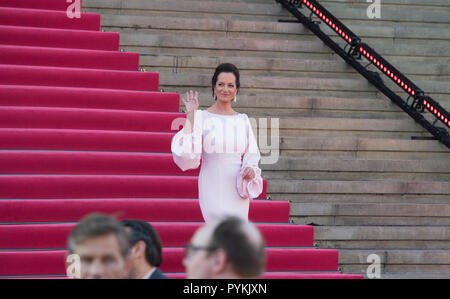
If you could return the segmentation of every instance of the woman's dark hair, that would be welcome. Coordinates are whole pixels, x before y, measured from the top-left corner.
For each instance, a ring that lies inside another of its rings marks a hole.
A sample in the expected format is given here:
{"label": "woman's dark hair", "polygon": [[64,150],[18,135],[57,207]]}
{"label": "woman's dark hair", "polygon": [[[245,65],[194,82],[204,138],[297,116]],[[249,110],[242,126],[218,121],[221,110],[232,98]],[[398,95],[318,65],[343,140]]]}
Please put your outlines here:
{"label": "woman's dark hair", "polygon": [[236,86],[239,92],[240,84],[240,76],[238,68],[234,65],[230,63],[224,63],[219,65],[216,69],[214,74],[212,78],[212,87],[213,97],[214,95],[214,88],[216,85],[218,78],[219,74],[224,72],[225,73],[233,73],[236,79]]}
{"label": "woman's dark hair", "polygon": [[156,267],[160,267],[162,260],[162,247],[160,239],[155,229],[148,223],[143,221],[135,220],[121,220],[122,224],[126,227],[128,227],[131,229],[130,240],[130,247],[133,247],[137,242],[142,241],[146,244],[145,254],[147,262],[151,265]]}

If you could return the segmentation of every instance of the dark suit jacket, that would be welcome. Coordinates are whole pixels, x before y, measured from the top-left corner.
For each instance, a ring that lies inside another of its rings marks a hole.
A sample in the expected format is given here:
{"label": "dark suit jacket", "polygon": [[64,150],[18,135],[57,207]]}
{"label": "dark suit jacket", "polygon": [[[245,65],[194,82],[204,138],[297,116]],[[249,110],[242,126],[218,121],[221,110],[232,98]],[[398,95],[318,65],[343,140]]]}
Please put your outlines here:
{"label": "dark suit jacket", "polygon": [[150,277],[149,279],[170,279],[170,278],[166,276],[161,272],[159,268],[157,268]]}

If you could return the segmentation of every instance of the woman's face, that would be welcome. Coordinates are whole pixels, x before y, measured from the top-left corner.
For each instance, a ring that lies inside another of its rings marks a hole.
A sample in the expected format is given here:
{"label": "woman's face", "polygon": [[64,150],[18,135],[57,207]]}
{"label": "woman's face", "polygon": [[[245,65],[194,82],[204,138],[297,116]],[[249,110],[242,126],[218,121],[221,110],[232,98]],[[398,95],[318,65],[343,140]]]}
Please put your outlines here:
{"label": "woman's face", "polygon": [[218,101],[229,102],[233,100],[237,92],[236,79],[235,75],[232,73],[227,73],[223,72],[218,75],[218,77],[215,88],[214,88],[217,98]]}

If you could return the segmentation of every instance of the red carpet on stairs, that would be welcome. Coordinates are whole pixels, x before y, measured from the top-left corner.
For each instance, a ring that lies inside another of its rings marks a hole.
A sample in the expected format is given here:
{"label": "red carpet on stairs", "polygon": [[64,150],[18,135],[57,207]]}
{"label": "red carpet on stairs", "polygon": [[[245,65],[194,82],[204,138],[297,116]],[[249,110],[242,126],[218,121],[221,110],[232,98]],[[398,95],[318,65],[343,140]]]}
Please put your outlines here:
{"label": "red carpet on stairs", "polygon": [[91,130],[44,129],[34,129],[0,128],[0,138],[2,141],[2,148],[13,150],[17,149],[52,150],[80,150],[103,151],[132,151],[155,152],[170,152],[170,143],[175,133],[140,132],[134,131],[113,131]]}
{"label": "red carpet on stairs", "polygon": [[0,44],[7,45],[35,46],[42,47],[70,48],[79,49],[104,50],[115,51],[119,51],[119,34],[112,32],[101,32],[88,30],[58,29],[52,28],[30,27],[12,26],[0,25]]}
{"label": "red carpet on stairs", "polygon": [[[179,112],[180,94],[159,92],[159,73],[139,72],[139,53],[119,52],[119,33],[100,31],[100,14],[82,13],[81,18],[68,19],[65,11],[70,4],[60,0],[1,0],[0,5],[0,269],[0,278],[65,278],[66,237],[82,217],[95,211],[114,215],[120,219],[139,219],[150,222],[158,232],[163,244],[163,263],[161,268],[171,278],[185,278],[183,264],[184,246],[204,221],[199,207],[197,185],[199,170],[182,171],[174,164],[170,150],[171,139],[184,123],[185,114]],[[289,223],[290,202],[267,200],[267,181],[264,179],[264,189],[259,198],[251,201],[249,219],[256,223],[266,240],[268,261],[264,278],[318,278],[322,279],[363,278],[357,275],[346,275],[338,272],[338,250],[318,249],[313,246],[314,231],[312,226],[293,225]],[[173,128],[173,120],[180,120]]]}
{"label": "red carpet on stairs", "polygon": [[54,66],[65,67],[82,68],[137,71],[139,68],[139,53],[134,53],[94,50],[66,49],[43,47],[17,46],[6,45],[0,45],[0,64],[40,66]]}
{"label": "red carpet on stairs", "polygon": [[[0,25],[17,26],[53,28],[62,29],[88,30],[99,31],[100,29],[100,15],[91,13],[82,13],[81,18],[71,19],[67,17],[66,11],[43,10],[39,9],[24,9],[9,7],[0,7]],[[22,2],[22,0],[16,0],[16,2]]]}
{"label": "red carpet on stairs", "polygon": [[[64,250],[44,250],[40,251],[4,251],[0,252],[0,260],[3,266],[0,270],[0,275],[8,275],[12,276],[23,275],[60,275],[65,274],[65,270],[64,263],[67,252]],[[290,271],[337,271],[338,256],[338,252],[335,250],[324,249],[320,250],[316,249],[289,249],[267,248],[267,263],[266,270],[271,272]],[[164,272],[183,272],[182,260],[184,255],[184,249],[165,247],[163,250],[163,263],[160,269]]]}
{"label": "red carpet on stairs", "polygon": [[70,4],[65,1],[55,0],[19,0],[21,1],[15,0],[2,0],[1,4],[0,6],[5,7],[29,8],[32,9],[46,9],[53,10],[66,11],[68,7]]}
{"label": "red carpet on stairs", "polygon": [[[75,224],[34,224],[4,225],[0,226],[0,234],[2,238],[0,242],[1,249],[54,249],[65,248],[68,235],[73,228]],[[265,239],[267,247],[313,247],[313,228],[310,226],[306,226],[283,224],[257,224]],[[182,247],[189,242],[194,233],[202,224],[201,222],[150,222],[157,231],[164,247]],[[322,250],[315,250],[319,252]]]}
{"label": "red carpet on stairs", "polygon": [[[84,199],[22,199],[0,200],[0,218],[3,223],[13,223],[66,222],[76,222],[84,216],[92,212],[101,212],[115,215],[122,219],[139,219],[147,221],[198,222],[203,221],[198,201],[197,199],[163,198],[99,198],[94,200],[90,198]],[[250,204],[249,219],[254,222],[263,222],[286,223],[289,221],[289,202],[260,200],[253,200]]]}
{"label": "red carpet on stairs", "polygon": [[46,86],[73,87],[119,89],[147,91],[158,91],[159,74],[155,73],[94,69],[34,66],[28,66],[0,64],[0,81],[5,85],[23,85]]}
{"label": "red carpet on stairs", "polygon": [[0,85],[0,106],[19,106],[81,108],[113,109],[122,110],[153,111],[166,112],[174,112],[178,113],[179,105],[179,95],[175,93],[165,93],[146,91],[103,89],[81,88],[68,87],[9,85]]}
{"label": "red carpet on stairs", "polygon": [[86,130],[95,129],[102,130],[137,131],[170,132],[172,122],[178,118],[183,118],[185,114],[181,113],[153,112],[128,110],[123,111],[119,110],[90,109],[70,108],[34,107],[0,106],[0,119],[2,119],[2,126],[5,128],[46,128],[79,129]]}

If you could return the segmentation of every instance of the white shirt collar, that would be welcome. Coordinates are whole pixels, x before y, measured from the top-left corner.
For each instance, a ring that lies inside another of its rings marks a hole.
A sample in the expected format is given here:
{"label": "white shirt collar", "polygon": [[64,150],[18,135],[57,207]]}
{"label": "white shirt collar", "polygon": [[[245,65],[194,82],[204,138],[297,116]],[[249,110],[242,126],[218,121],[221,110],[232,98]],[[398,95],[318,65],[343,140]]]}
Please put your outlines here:
{"label": "white shirt collar", "polygon": [[156,270],[157,269],[155,266],[155,268],[147,273],[143,278],[144,279],[149,279]]}

